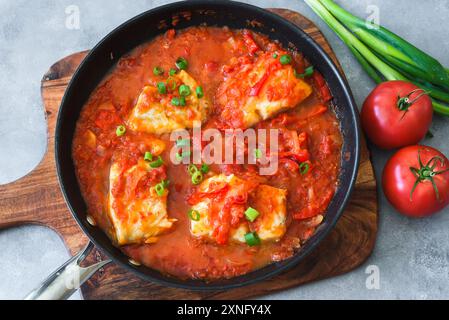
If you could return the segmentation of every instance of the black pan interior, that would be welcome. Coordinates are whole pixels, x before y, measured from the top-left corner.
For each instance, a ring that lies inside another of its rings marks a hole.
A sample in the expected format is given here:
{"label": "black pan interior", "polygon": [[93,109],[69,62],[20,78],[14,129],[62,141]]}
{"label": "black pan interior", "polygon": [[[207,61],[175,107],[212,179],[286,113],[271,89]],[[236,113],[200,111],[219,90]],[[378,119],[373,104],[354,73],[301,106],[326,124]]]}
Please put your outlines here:
{"label": "black pan interior", "polygon": [[[276,275],[299,263],[331,230],[340,216],[349,197],[355,181],[359,162],[359,145],[358,114],[348,85],[331,60],[321,48],[298,27],[274,14],[260,8],[245,4],[227,1],[186,1],[163,6],[144,13],[123,24],[102,40],[85,59],[75,74],[65,94],[58,117],[55,148],[57,169],[61,188],[69,207],[82,229],[97,246],[118,264],[147,280],[165,285],[195,290],[223,290],[250,284]],[[339,179],[340,183],[334,198],[328,208],[324,222],[313,236],[294,257],[284,261],[272,264],[261,269],[236,278],[207,283],[199,280],[191,280],[185,281],[164,275],[159,272],[143,266],[138,267],[130,265],[126,256],[114,246],[102,230],[90,226],[86,220],[86,205],[82,197],[75,173],[74,164],[71,155],[71,149],[76,123],[83,106],[95,88],[122,56],[141,44],[148,41],[172,27],[172,17],[184,12],[190,13],[190,19],[181,18],[174,28],[178,29],[205,24],[211,26],[227,26],[231,28],[249,28],[267,35],[272,39],[280,42],[286,47],[292,44],[323,74],[329,86],[334,98],[335,111],[340,122],[344,138],[343,154],[348,156],[342,157],[342,168]],[[249,24],[252,19],[262,24]]]}

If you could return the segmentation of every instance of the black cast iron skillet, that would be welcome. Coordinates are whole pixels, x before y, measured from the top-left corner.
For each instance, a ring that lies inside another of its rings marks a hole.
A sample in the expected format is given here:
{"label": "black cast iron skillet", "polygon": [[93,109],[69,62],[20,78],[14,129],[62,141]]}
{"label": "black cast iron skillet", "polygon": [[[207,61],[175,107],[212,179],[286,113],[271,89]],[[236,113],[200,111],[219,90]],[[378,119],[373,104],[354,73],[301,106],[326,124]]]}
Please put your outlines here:
{"label": "black cast iron skillet", "polygon": [[[241,3],[228,1],[204,1],[179,2],[163,6],[146,12],[128,21],[110,33],[94,48],[81,64],[70,83],[63,99],[58,116],[55,139],[56,164],[61,188],[71,212],[82,229],[94,244],[110,257],[112,261],[142,278],[149,281],[169,286],[194,290],[223,290],[248,285],[274,276],[300,263],[323,239],[334,226],[341,215],[355,183],[359,161],[359,146],[358,115],[348,84],[323,49],[298,27],[279,16],[257,7]],[[278,40],[285,48],[292,44],[323,74],[334,97],[333,102],[344,138],[342,153],[350,157],[342,157],[341,170],[337,191],[327,210],[323,224],[319,227],[314,236],[290,259],[272,264],[253,272],[232,279],[209,282],[197,280],[182,280],[164,275],[150,268],[130,264],[128,257],[115,247],[103,231],[90,225],[86,219],[86,205],[81,194],[75,173],[74,163],[71,154],[72,143],[76,124],[83,106],[95,88],[122,56],[142,44],[165,32],[169,28],[174,28],[171,24],[172,18],[182,12],[190,12],[190,19],[180,18],[174,29],[181,29],[197,25],[226,26],[237,29],[248,28],[267,35],[273,40]],[[253,20],[260,22],[256,25],[247,23]]]}

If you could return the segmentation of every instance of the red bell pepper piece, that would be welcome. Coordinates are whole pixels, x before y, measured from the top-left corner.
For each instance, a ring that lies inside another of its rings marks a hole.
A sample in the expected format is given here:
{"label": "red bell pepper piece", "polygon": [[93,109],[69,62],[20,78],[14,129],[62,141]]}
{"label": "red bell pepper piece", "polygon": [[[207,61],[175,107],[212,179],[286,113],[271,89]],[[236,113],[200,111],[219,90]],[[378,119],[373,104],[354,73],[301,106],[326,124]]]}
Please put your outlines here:
{"label": "red bell pepper piece", "polygon": [[268,70],[267,70],[260,80],[251,88],[250,92],[250,96],[258,96],[262,88],[266,82],[268,80],[270,71]]}
{"label": "red bell pepper piece", "polygon": [[313,79],[318,90],[319,90],[321,98],[323,102],[327,102],[331,100],[332,96],[325,80],[321,74],[317,71],[316,70],[313,74]]}
{"label": "red bell pepper piece", "polygon": [[248,50],[251,56],[255,54],[255,52],[259,51],[260,49],[256,42],[255,42],[253,37],[250,32],[251,31],[245,30],[243,32],[243,39]]}

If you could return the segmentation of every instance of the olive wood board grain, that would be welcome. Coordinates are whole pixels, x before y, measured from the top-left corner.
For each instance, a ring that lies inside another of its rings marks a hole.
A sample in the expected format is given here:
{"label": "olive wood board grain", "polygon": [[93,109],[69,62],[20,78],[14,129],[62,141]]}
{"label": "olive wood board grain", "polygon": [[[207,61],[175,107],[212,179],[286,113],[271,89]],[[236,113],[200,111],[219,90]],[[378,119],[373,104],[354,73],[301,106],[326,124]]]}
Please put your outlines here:
{"label": "olive wood board grain", "polygon": [[[376,239],[378,223],[378,209],[376,181],[365,140],[363,139],[359,174],[351,200],[344,213],[335,227],[321,244],[298,265],[289,271],[272,279],[252,285],[227,291],[213,292],[195,292],[166,287],[142,280],[133,274],[113,264],[107,266],[81,287],[84,299],[247,299],[276,292],[311,282],[347,273],[362,264],[372,252]],[[63,239],[71,254],[78,252],[88,241],[69,211],[61,193],[56,174],[54,154],[54,133],[57,116],[61,100],[71,77],[87,52],[80,52],[67,57],[55,63],[43,77],[41,85],[41,91],[48,124],[48,148],[40,164],[29,174],[20,180],[0,187],[0,228],[28,224],[37,224],[46,226],[56,231]],[[323,35],[313,23],[299,13],[284,9],[268,9],[290,20],[301,28],[323,47],[341,69],[336,57]],[[91,262],[106,257],[96,249],[89,257]]]}

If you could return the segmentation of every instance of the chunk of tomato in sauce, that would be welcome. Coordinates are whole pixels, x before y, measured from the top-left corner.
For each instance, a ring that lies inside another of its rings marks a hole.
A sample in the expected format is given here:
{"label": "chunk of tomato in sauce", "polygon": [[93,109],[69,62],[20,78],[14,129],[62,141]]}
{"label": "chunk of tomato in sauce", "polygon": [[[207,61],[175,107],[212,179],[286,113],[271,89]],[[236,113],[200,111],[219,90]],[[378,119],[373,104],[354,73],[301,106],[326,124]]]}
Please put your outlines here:
{"label": "chunk of tomato in sauce", "polygon": [[320,197],[316,197],[315,193],[313,189],[309,189],[309,194],[306,206],[298,212],[293,214],[293,218],[297,220],[303,220],[311,218],[316,216],[320,214],[324,211],[331,200],[335,192],[334,190],[328,190],[324,195]]}
{"label": "chunk of tomato in sauce", "polygon": [[120,119],[115,112],[103,110],[101,110],[98,114],[94,122],[97,127],[103,130],[107,130],[111,128],[115,125],[119,124],[121,120]]}
{"label": "chunk of tomato in sauce", "polygon": [[204,65],[205,70],[209,73],[214,73],[218,71],[219,65],[216,61],[208,61],[210,62],[206,62]]}
{"label": "chunk of tomato in sauce", "polygon": [[318,71],[314,71],[314,72],[312,77],[315,85],[318,90],[321,99],[324,103],[328,102],[333,98],[325,80],[323,76]]}
{"label": "chunk of tomato in sauce", "polygon": [[253,37],[253,36],[249,30],[244,30],[243,33],[243,39],[250,55],[254,55],[256,52],[260,50],[259,46],[258,46]]}
{"label": "chunk of tomato in sauce", "polygon": [[165,35],[167,39],[172,40],[175,38],[176,34],[176,30],[174,29],[171,29],[167,30],[167,31]]}
{"label": "chunk of tomato in sauce", "polygon": [[303,132],[299,134],[294,130],[280,129],[281,136],[279,158],[289,158],[300,163],[304,162],[310,159],[310,154],[307,148],[307,133]]}

